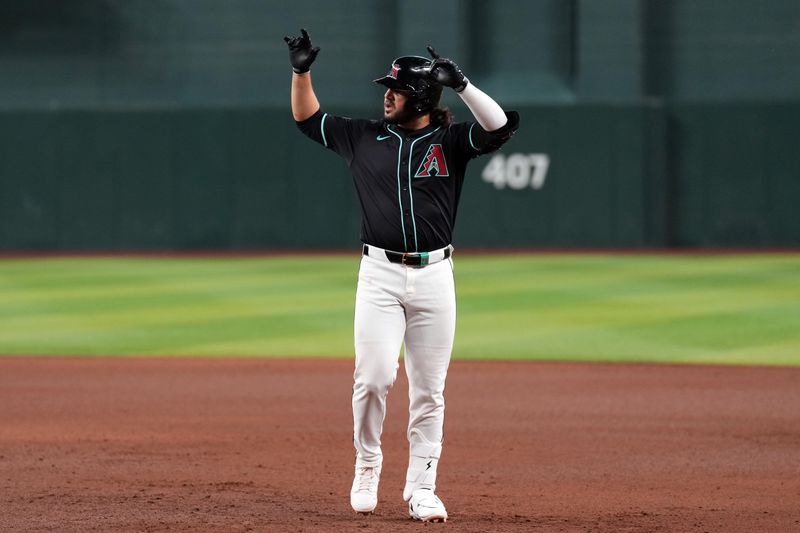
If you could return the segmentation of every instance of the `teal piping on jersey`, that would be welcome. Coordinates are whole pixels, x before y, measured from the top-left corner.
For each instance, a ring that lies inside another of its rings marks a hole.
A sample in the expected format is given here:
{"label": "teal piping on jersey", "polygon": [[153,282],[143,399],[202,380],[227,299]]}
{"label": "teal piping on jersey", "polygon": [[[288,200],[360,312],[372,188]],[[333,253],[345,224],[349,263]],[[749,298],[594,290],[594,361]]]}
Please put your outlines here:
{"label": "teal piping on jersey", "polygon": [[328,147],[328,145],[325,134],[324,129],[324,124],[326,119],[328,115],[329,114],[325,113],[322,118],[320,127],[323,141],[325,147]]}
{"label": "teal piping on jersey", "polygon": [[408,168],[408,183],[410,199],[410,206],[414,231],[415,247],[415,252],[419,251],[418,250],[417,234],[415,220],[413,204],[413,199],[411,179],[412,174],[411,171],[411,161],[413,157],[413,147],[416,142],[433,134],[441,128],[441,126],[428,133],[412,141],[409,151]]}
{"label": "teal piping on jersey", "polygon": [[470,128],[469,131],[469,136],[468,134],[470,144],[471,146],[474,150],[479,151],[477,147],[476,148],[472,140],[472,130],[474,127],[476,123],[473,123]]}
{"label": "teal piping on jersey", "polygon": [[408,247],[407,245],[404,225],[403,216],[403,210],[401,194],[400,177],[400,163],[402,151],[403,141],[402,137],[397,133],[395,132],[387,125],[386,129],[391,133],[395,135],[400,141],[398,152],[397,163],[397,182],[398,198],[400,210],[401,222],[401,229],[403,234],[404,246],[404,251],[407,251]]}

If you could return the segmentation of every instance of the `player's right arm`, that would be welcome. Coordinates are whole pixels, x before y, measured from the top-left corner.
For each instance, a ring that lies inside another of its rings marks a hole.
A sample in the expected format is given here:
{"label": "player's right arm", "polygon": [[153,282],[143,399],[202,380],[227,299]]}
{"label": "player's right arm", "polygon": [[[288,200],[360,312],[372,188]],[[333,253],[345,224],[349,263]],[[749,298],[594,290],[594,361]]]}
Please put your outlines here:
{"label": "player's right arm", "polygon": [[305,29],[301,29],[301,37],[283,37],[289,49],[289,57],[293,72],[291,86],[291,106],[294,119],[299,122],[307,120],[320,109],[320,104],[315,95],[311,81],[310,67],[319,52],[320,47],[313,47],[309,36]]}
{"label": "player's right arm", "polygon": [[366,121],[360,121],[328,114],[322,111],[312,86],[310,68],[321,48],[312,46],[309,36],[305,29],[301,29],[301,37],[284,37],[289,49],[289,57],[293,71],[291,89],[291,104],[293,117],[298,127],[306,136],[343,157],[349,164],[353,157],[353,140],[364,127]]}

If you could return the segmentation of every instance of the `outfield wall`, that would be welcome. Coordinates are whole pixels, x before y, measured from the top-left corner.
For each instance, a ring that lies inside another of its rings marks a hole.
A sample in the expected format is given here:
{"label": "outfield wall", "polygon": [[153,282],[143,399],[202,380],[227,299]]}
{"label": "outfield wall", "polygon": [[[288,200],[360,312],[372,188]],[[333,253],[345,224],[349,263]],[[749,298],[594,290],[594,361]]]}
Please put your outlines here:
{"label": "outfield wall", "polygon": [[688,246],[800,246],[800,109],[797,103],[769,104],[683,104],[673,106],[668,112],[668,175],[669,243]]}
{"label": "outfield wall", "polygon": [[[520,133],[504,148],[502,158],[484,158],[472,163],[460,210],[455,245],[484,247],[800,246],[800,218],[793,212],[800,201],[800,39],[800,3],[790,0],[755,3],[749,0],[440,0],[333,0],[315,3],[314,9],[275,0],[127,0],[40,0],[0,4],[0,250],[83,250],[339,248],[358,245],[359,214],[347,171],[334,156],[311,144],[294,129],[289,112],[289,70],[283,36],[305,26],[322,49],[314,68],[315,88],[328,112],[371,117],[380,110],[381,89],[369,81],[385,72],[392,56],[423,53],[428,42],[455,59],[476,84],[522,117]],[[461,119],[470,116],[450,90],[446,100]]]}
{"label": "outfield wall", "polygon": [[[358,241],[359,213],[348,170],[336,155],[307,140],[296,130],[288,110],[238,109],[193,110],[13,112],[0,113],[0,248],[7,250],[226,249],[333,248],[356,246]],[[521,106],[522,127],[497,158],[488,155],[471,163],[460,209],[455,244],[473,247],[646,247],[672,245],[701,246],[800,246],[800,220],[795,211],[800,202],[800,105],[686,105],[672,107],[620,105]],[[369,115],[372,110],[340,109],[345,115]]]}

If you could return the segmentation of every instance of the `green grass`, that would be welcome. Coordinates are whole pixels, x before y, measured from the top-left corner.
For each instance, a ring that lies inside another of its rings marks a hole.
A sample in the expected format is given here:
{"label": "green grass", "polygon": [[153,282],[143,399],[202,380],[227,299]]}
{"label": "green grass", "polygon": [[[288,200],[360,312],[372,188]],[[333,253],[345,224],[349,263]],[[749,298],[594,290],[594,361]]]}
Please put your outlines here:
{"label": "green grass", "polygon": [[[667,255],[516,255],[456,258],[456,279],[459,303],[455,358],[686,362],[800,365],[800,255],[673,256]],[[100,258],[10,259],[0,261],[0,354],[45,355],[351,356],[352,350],[352,316],[358,257],[211,258]]]}

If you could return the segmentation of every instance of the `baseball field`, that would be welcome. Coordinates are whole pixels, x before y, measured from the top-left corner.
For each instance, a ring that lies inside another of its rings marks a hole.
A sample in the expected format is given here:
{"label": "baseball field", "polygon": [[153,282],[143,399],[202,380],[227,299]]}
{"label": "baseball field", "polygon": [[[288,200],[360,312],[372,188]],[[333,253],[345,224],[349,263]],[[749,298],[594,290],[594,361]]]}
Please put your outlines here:
{"label": "baseball field", "polygon": [[[455,359],[496,359],[787,365],[800,366],[800,258],[797,254],[729,255],[520,255],[457,256],[458,330],[454,355]],[[219,258],[111,258],[11,259],[0,262],[0,353],[13,355],[350,357],[352,353],[352,315],[358,256],[304,256]]]}
{"label": "baseball field", "polygon": [[[408,519],[401,497],[405,465],[406,380],[401,372],[390,398],[384,441],[386,459],[376,515],[354,515],[347,502],[352,469],[350,402],[353,298],[359,257],[346,255],[103,257],[4,257],[0,265],[0,381],[0,530],[141,531],[183,530],[280,531],[412,530],[423,526]],[[451,513],[447,524],[425,526],[464,531],[797,531],[800,521],[800,254],[534,254],[482,255],[457,253],[455,266],[459,311],[454,358],[448,379],[446,433],[438,490]]]}

